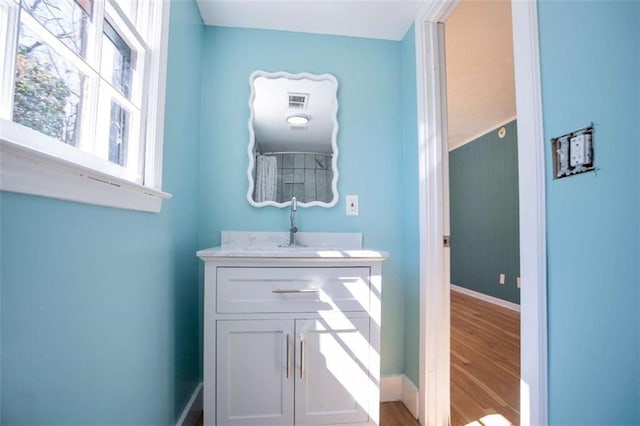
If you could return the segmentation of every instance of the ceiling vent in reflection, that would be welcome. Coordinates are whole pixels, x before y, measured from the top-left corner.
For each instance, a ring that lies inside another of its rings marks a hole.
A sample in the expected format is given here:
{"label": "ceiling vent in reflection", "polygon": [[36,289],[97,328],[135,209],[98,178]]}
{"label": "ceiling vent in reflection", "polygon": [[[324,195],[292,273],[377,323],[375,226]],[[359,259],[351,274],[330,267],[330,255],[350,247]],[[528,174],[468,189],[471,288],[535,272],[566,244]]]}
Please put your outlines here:
{"label": "ceiling vent in reflection", "polygon": [[309,95],[300,93],[288,93],[288,103],[290,109],[306,109]]}

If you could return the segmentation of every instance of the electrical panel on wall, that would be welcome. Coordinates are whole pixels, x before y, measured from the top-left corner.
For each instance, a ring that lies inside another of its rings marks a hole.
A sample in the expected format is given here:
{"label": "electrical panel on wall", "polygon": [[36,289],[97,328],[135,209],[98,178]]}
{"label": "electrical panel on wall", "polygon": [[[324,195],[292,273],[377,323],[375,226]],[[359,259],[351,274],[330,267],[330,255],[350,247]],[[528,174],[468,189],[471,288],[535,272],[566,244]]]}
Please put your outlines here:
{"label": "electrical panel on wall", "polygon": [[567,177],[581,173],[595,170],[594,151],[594,130],[593,125],[552,139],[551,138],[552,147],[554,179]]}

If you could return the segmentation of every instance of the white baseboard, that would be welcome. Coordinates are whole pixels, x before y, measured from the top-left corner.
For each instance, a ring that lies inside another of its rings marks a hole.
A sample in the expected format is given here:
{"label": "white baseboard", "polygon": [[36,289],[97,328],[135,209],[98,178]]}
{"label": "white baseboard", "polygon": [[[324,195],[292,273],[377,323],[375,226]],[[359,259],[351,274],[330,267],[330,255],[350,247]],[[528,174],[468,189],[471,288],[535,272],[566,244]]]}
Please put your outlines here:
{"label": "white baseboard", "polygon": [[476,298],[496,305],[515,311],[520,312],[520,305],[478,292],[462,287],[450,283],[451,290]]}
{"label": "white baseboard", "polygon": [[418,402],[419,398],[419,393],[417,388],[406,376],[402,375],[402,401],[407,408],[414,417],[418,419],[419,406]]}
{"label": "white baseboard", "polygon": [[388,376],[382,376],[381,380],[380,395],[380,402],[388,402],[401,401],[402,397],[402,379],[403,375],[392,375]]}
{"label": "white baseboard", "polygon": [[381,402],[387,402],[400,401],[404,404],[414,417],[418,418],[418,390],[414,384],[403,374],[399,375],[395,375],[383,376],[381,379],[381,386],[380,390]]}
{"label": "white baseboard", "polygon": [[196,387],[190,399],[186,405],[181,415],[176,424],[178,426],[196,426],[201,412],[203,408],[203,384],[199,383]]}

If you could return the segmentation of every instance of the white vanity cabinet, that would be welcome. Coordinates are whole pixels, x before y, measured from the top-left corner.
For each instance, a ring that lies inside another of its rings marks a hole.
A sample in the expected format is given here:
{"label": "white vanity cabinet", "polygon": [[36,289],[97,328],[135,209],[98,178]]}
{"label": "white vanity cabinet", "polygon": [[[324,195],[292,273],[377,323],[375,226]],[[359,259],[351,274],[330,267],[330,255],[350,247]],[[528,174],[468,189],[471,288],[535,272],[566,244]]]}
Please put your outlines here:
{"label": "white vanity cabinet", "polygon": [[293,423],[293,384],[291,380],[291,338],[293,334],[293,327],[290,320],[222,320],[217,322],[216,361],[217,380],[215,384],[216,389],[217,425],[281,425]]}
{"label": "white vanity cabinet", "polygon": [[368,337],[370,329],[369,318],[348,316],[344,318],[314,319],[296,320],[296,335],[299,363],[295,378],[295,425],[325,425],[349,423],[367,424],[372,406],[379,404],[379,394],[372,395],[377,386],[369,377],[369,359],[372,355]]}
{"label": "white vanity cabinet", "polygon": [[232,425],[345,425],[360,426],[379,425],[380,329],[381,264],[386,254],[363,250],[329,254],[319,251],[307,250],[266,252],[249,250],[232,252],[220,249],[209,249],[197,253],[205,261],[204,314],[204,424],[221,426]]}

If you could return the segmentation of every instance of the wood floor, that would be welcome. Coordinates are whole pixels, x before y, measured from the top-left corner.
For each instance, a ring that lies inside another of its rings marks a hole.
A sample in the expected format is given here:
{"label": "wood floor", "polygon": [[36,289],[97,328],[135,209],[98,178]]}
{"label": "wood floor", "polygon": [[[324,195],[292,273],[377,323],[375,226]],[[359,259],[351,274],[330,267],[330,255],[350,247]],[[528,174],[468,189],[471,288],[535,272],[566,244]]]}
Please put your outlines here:
{"label": "wood floor", "polygon": [[380,426],[419,426],[418,422],[411,414],[402,402],[388,402],[380,404]]}
{"label": "wood floor", "polygon": [[452,291],[451,300],[451,426],[465,425],[477,421],[481,424],[487,424],[480,419],[491,414],[492,424],[519,424],[520,324],[520,316],[517,312]]}

